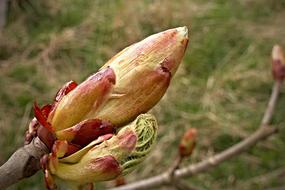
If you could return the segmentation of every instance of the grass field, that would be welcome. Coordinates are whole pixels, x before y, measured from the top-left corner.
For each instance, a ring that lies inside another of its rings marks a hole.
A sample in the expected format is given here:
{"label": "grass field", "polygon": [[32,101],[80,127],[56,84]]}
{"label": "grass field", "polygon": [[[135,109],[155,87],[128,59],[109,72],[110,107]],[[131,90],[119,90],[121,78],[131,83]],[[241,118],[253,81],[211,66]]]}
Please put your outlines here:
{"label": "grass field", "polygon": [[[186,25],[190,30],[190,42],[182,64],[167,93],[162,100],[151,112],[157,116],[160,128],[158,141],[151,155],[140,168],[126,178],[130,182],[160,173],[166,169],[173,160],[180,137],[187,128],[196,127],[199,132],[198,144],[193,156],[185,164],[198,161],[224,149],[243,139],[257,128],[268,100],[273,82],[270,73],[270,56],[272,47],[276,42],[285,47],[285,0],[279,0],[159,0],[144,0],[140,1],[126,0],[56,0],[42,1],[31,0],[32,6],[24,3],[23,8],[13,5],[9,14],[8,25],[0,36],[0,163],[3,163],[16,148],[22,145],[24,132],[30,119],[33,115],[31,108],[35,99],[41,104],[50,102],[59,87],[68,80],[81,81],[96,70],[121,49],[152,34],[166,29]],[[219,166],[207,173],[198,175],[184,180],[203,190],[237,189],[235,190],[267,189],[284,186],[285,156],[285,98],[283,89],[274,119],[274,125],[280,126],[280,132],[242,155]],[[43,189],[42,171],[38,174],[10,188],[12,190],[32,190]],[[104,189],[106,184],[97,184],[98,189]],[[160,189],[171,189],[171,187],[164,187]]]}

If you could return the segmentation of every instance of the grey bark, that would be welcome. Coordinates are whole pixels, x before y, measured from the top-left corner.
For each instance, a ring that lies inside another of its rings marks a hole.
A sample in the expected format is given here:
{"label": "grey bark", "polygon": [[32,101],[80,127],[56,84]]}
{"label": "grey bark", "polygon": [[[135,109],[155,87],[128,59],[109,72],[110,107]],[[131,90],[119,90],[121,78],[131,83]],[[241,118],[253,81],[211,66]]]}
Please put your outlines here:
{"label": "grey bark", "polygon": [[22,179],[25,178],[29,177],[35,174],[40,168],[40,164],[39,160],[44,154],[48,153],[48,150],[45,144],[37,137],[29,144],[24,146],[24,147],[19,148],[9,159],[9,160],[0,167],[0,190],[3,190]]}

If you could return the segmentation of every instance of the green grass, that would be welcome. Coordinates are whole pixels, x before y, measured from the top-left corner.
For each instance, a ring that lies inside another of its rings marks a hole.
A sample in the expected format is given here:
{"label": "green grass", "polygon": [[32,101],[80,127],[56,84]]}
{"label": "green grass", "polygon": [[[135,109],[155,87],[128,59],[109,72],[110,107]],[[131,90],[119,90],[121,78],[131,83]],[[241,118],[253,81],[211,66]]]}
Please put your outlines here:
{"label": "green grass", "polygon": [[[161,173],[170,165],[176,153],[180,137],[189,126],[196,127],[199,132],[198,146],[193,155],[185,164],[199,161],[240,141],[254,131],[258,126],[271,91],[272,81],[270,73],[270,55],[272,46],[277,42],[285,47],[285,27],[284,29],[285,4],[284,0],[211,0],[182,0],[178,1],[162,0],[155,1],[147,0],[143,1],[121,0],[117,1],[101,0],[63,0],[39,1],[33,0],[34,10],[26,3],[24,11],[16,6],[12,7],[9,17],[9,22],[0,38],[0,160],[2,164],[16,148],[22,145],[24,132],[30,119],[33,115],[31,111],[32,104],[35,99],[40,103],[48,103],[61,85],[70,80],[81,81],[96,70],[121,49],[152,34],[169,28],[186,25],[190,28],[190,42],[182,64],[167,93],[162,100],[152,111],[158,119],[160,126],[157,145],[150,156],[139,169],[128,176],[126,180],[131,181]],[[273,119],[274,124],[281,127],[280,133],[261,143],[242,155],[224,163],[209,172],[184,180],[202,189],[263,189],[285,185],[280,176],[270,177],[278,168],[285,168],[285,148],[284,109],[285,99],[283,93]],[[36,175],[8,189],[43,189],[42,171]],[[101,183],[97,189],[104,189],[105,184]],[[260,182],[258,176],[264,176]],[[172,189],[166,186],[160,189]]]}

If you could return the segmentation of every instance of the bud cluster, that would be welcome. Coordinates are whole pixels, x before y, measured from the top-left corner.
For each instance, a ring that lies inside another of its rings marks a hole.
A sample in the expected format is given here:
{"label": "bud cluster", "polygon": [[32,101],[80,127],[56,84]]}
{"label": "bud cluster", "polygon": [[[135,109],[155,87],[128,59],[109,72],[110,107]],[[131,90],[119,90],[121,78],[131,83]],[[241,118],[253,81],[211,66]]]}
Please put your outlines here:
{"label": "bud cluster", "polygon": [[110,180],[129,173],[141,163],[149,153],[156,138],[157,124],[153,116],[145,113],[151,109],[164,95],[184,55],[188,40],[188,32],[186,27],[179,27],[155,34],[126,48],[116,55],[97,72],[78,85],[71,80],[58,91],[53,103],[40,108],[36,103],[34,107],[35,117],[30,126],[31,133],[27,135],[30,140],[31,136],[37,134],[40,138],[50,149],[50,154],[42,159],[42,166],[44,170],[48,189],[56,189],[53,177],[80,185],[96,181]]}

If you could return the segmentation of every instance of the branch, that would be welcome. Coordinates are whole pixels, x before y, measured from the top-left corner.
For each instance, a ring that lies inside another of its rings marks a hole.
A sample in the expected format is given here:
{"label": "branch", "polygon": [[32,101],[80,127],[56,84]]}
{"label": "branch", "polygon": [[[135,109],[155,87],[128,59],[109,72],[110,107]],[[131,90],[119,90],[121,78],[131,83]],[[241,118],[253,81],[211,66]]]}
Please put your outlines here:
{"label": "branch", "polygon": [[282,81],[278,80],[274,83],[271,95],[266,109],[263,117],[261,122],[261,126],[264,125],[269,125],[271,121],[276,104],[279,96],[282,83]]}
{"label": "branch", "polygon": [[[190,165],[184,168],[175,170],[173,178],[180,178],[200,173],[206,171],[219,164],[233,157],[238,155],[254,145],[258,142],[264,139],[277,132],[277,128],[272,127],[268,127],[269,124],[272,118],[273,112],[279,95],[282,82],[280,81],[276,81],[273,88],[271,96],[259,129],[251,135],[239,143],[227,149],[222,152],[196,164]],[[10,158],[5,164],[0,167],[0,189],[5,189],[11,185],[16,183],[22,179],[34,175],[40,168],[39,160],[44,154],[48,153],[48,149],[43,142],[41,142],[39,138],[35,138],[31,143],[17,150]],[[147,179],[138,181],[134,183],[119,187],[111,189],[112,190],[123,190],[144,189],[152,187],[155,187],[171,183],[172,177],[170,177],[169,172],[166,172],[156,176]]]}
{"label": "branch", "polygon": [[[270,122],[272,118],[274,111],[280,92],[282,81],[276,80],[273,87],[271,95],[259,128],[252,134],[246,138],[242,141],[215,155],[207,159],[180,169],[176,170],[173,177],[176,178],[189,177],[199,173],[207,171],[215,166],[219,165],[219,164],[236,156],[247,150],[254,145],[260,141],[268,137],[277,132],[278,129],[274,127],[269,127]],[[115,188],[109,190],[131,190],[148,189],[164,185],[171,184],[171,180],[172,180],[169,176],[169,172],[165,172],[161,174],[156,176],[155,176],[142,180],[123,186]]]}
{"label": "branch", "polygon": [[20,148],[9,158],[9,160],[0,167],[0,189],[3,190],[21,180],[21,179],[29,177],[35,174],[40,168],[40,164],[39,160],[43,155],[48,153],[48,150],[46,146],[39,138],[35,138],[31,143]]}

